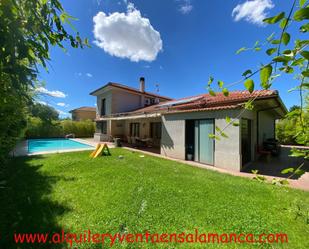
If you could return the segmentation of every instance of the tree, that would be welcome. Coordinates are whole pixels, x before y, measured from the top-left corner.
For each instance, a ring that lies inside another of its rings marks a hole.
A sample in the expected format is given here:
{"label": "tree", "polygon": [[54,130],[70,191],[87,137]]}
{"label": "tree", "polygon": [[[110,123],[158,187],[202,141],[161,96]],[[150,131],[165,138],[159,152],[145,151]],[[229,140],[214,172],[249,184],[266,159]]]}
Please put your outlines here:
{"label": "tree", "polygon": [[15,145],[16,141],[20,138],[26,125],[26,120],[27,106],[31,104],[34,90],[38,83],[38,68],[39,64],[47,70],[46,62],[50,60],[49,53],[50,45],[59,47],[65,50],[64,45],[68,44],[74,48],[88,46],[88,39],[82,40],[78,33],[74,35],[69,34],[65,29],[66,24],[71,25],[70,20],[74,19],[70,15],[65,12],[59,0],[1,0],[0,5],[0,110],[0,163],[8,153]]}
{"label": "tree", "polygon": [[[289,91],[299,91],[299,95],[300,109],[296,108],[289,113],[288,118],[297,118],[300,126],[295,135],[295,140],[299,144],[309,146],[309,131],[306,112],[304,105],[306,93],[308,93],[309,87],[308,76],[309,78],[309,51],[306,50],[309,44],[308,36],[309,26],[308,20],[309,18],[309,11],[308,0],[291,1],[291,7],[287,13],[281,12],[276,15],[262,20],[267,25],[278,25],[279,32],[274,32],[263,42],[256,41],[253,47],[249,48],[243,47],[239,49],[236,53],[237,54],[247,51],[265,52],[269,56],[269,60],[265,63],[259,66],[257,70],[248,69],[244,71],[241,79],[226,86],[223,81],[219,80],[218,85],[225,96],[229,95],[228,87],[234,85],[243,83],[246,89],[251,92],[255,89],[256,85],[252,77],[258,73],[260,77],[260,85],[262,89],[269,89],[274,83],[277,78],[284,74],[294,74],[294,78],[298,80],[298,85]],[[236,121],[228,118],[226,127],[222,129],[216,127],[217,134],[210,134],[210,137],[217,139],[221,136],[225,137],[224,129],[230,125],[234,125]],[[298,149],[292,149],[292,156],[301,157],[305,160],[309,160],[309,149],[300,150]],[[208,90],[211,95],[215,95],[213,88],[214,77],[210,77],[208,84]],[[251,99],[246,103],[245,108],[250,109],[254,106],[255,97]],[[290,34],[288,31],[289,27],[298,30],[299,34]]]}
{"label": "tree", "polygon": [[54,120],[58,120],[59,118],[59,114],[53,107],[46,105],[38,103],[36,103],[30,107],[30,112],[33,117],[37,117],[41,119],[42,121],[46,123],[50,123]]}
{"label": "tree", "polygon": [[291,112],[295,110],[300,110],[301,108],[301,107],[297,105],[294,105],[290,107],[289,112]]}
{"label": "tree", "polygon": [[[276,135],[279,142],[283,144],[287,144],[291,145],[292,144],[299,145],[298,141],[298,137],[297,134],[302,130],[299,113],[301,110],[300,106],[295,105],[290,108],[289,112],[284,119],[278,121],[276,125]],[[309,106],[309,103],[307,103],[303,114],[303,120],[305,127],[309,127],[309,114],[308,110]],[[298,111],[298,115],[293,115],[293,113],[297,113]]]}

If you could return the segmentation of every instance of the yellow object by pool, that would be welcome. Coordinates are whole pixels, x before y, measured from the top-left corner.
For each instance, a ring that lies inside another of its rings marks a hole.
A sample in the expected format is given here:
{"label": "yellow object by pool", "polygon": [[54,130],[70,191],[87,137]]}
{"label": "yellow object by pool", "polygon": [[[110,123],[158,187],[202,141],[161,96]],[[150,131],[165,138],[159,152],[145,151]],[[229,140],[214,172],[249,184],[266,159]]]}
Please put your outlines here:
{"label": "yellow object by pool", "polygon": [[99,148],[100,148],[101,144],[97,144],[95,149],[89,156],[89,157],[93,158]]}
{"label": "yellow object by pool", "polygon": [[96,148],[90,155],[91,158],[95,158],[103,154],[104,155],[111,155],[108,147],[107,144],[98,144],[96,147]]}

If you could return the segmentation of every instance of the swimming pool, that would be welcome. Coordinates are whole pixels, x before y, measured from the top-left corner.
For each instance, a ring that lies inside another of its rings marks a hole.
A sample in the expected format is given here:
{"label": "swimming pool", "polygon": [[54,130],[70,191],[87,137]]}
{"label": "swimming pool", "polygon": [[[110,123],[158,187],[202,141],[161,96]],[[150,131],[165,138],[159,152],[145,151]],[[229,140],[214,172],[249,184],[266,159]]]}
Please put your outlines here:
{"label": "swimming pool", "polygon": [[56,151],[79,150],[77,149],[90,149],[94,147],[83,143],[82,143],[69,139],[29,139],[28,142],[28,153],[34,153]]}

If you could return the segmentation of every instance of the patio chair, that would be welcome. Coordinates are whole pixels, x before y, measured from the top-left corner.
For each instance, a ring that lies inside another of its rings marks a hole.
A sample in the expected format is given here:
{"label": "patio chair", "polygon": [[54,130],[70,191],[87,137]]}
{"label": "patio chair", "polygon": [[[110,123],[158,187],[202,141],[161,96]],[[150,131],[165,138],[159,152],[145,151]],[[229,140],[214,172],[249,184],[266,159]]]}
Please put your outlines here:
{"label": "patio chair", "polygon": [[271,158],[271,152],[264,149],[263,146],[257,146],[257,154],[259,155],[259,159],[266,160],[264,161],[269,162]]}
{"label": "patio chair", "polygon": [[73,133],[65,135],[65,138],[75,138],[75,134]]}

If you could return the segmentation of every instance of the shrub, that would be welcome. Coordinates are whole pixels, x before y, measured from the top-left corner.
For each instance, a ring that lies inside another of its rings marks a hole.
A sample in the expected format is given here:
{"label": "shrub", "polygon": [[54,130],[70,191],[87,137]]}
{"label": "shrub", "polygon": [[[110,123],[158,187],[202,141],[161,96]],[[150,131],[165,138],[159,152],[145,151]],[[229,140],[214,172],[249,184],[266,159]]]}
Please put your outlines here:
{"label": "shrub", "polygon": [[59,122],[55,121],[49,122],[45,122],[40,119],[41,118],[35,117],[31,117],[28,119],[28,123],[25,135],[26,138],[38,138],[47,137],[45,138],[52,137],[63,137],[63,131],[61,126]]}
{"label": "shrub", "polygon": [[40,118],[36,117],[29,117],[27,129],[25,134],[26,138],[40,138],[59,137],[63,137],[67,134],[75,134],[76,137],[92,137],[95,130],[94,126],[94,122],[90,120],[82,121],[75,121],[67,120],[47,122],[43,122]]}
{"label": "shrub", "polygon": [[[309,137],[309,129],[307,128],[309,125],[309,113],[305,111],[303,114],[302,119],[302,125],[300,120],[299,111],[295,110],[295,107],[294,110],[290,111],[285,118],[277,122],[276,127],[276,137],[279,141],[281,144],[298,145],[304,145],[308,146],[309,145],[304,142],[304,137],[305,136]],[[302,133],[303,125],[305,128],[305,130],[304,136],[298,135]]]}
{"label": "shrub", "polygon": [[10,78],[4,73],[0,72],[0,166],[2,165],[6,158],[8,154],[14,147],[16,143],[23,135],[27,124],[26,119],[26,103],[27,101],[25,96],[21,96],[16,89],[17,88],[12,87],[12,82]]}
{"label": "shrub", "polygon": [[64,120],[60,122],[62,123],[61,124],[64,134],[71,134],[71,133],[75,134],[76,137],[92,137],[95,131],[95,124],[93,121],[89,120],[83,121],[78,121]]}

